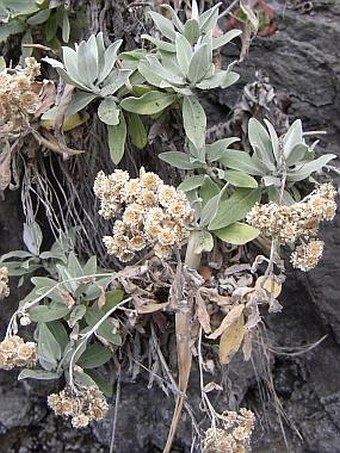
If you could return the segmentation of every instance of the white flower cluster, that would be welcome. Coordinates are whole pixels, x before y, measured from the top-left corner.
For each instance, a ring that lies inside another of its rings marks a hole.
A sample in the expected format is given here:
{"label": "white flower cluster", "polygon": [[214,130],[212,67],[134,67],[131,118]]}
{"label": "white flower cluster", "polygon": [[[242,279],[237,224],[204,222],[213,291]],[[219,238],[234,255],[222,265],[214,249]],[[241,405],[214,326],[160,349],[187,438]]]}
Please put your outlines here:
{"label": "white flower cluster", "polygon": [[193,215],[189,202],[184,193],[177,191],[174,187],[167,185],[155,174],[151,172],[146,172],[142,167],[140,171],[139,178],[131,179],[126,171],[116,170],[112,174],[107,176],[102,172],[98,173],[94,185],[94,191],[101,203],[99,214],[108,220],[112,218],[116,219],[113,228],[113,236],[104,236],[103,240],[109,254],[117,256],[123,262],[127,262],[133,259],[137,252],[142,251],[151,246],[158,257],[165,257],[169,255],[174,247],[179,246],[188,235],[187,222],[192,221]]}
{"label": "white flower cluster", "polygon": [[8,275],[8,271],[6,267],[1,267],[0,270],[0,300],[1,300],[9,296],[10,292],[8,284],[9,280]]}
{"label": "white flower cluster", "polygon": [[72,390],[68,386],[57,394],[51,394],[48,398],[48,404],[57,416],[71,417],[71,422],[73,427],[78,428],[85,427],[93,420],[100,420],[106,416],[108,409],[108,404],[102,392],[97,387],[89,387],[78,390]]}
{"label": "white flower cluster", "polygon": [[242,407],[239,414],[234,411],[228,411],[222,414],[225,420],[223,429],[214,427],[208,429],[205,433],[205,438],[203,444],[203,453],[219,453],[223,452],[230,453],[245,453],[250,451],[250,445],[251,435],[254,428],[254,421],[255,417],[253,412]]}
{"label": "white flower cluster", "polygon": [[291,256],[291,261],[294,267],[304,271],[307,271],[315,267],[322,255],[324,245],[322,241],[317,240],[317,236],[321,221],[332,221],[336,213],[337,206],[335,200],[336,192],[332,184],[326,183],[321,185],[308,197],[304,201],[287,206],[285,205],[281,206],[272,202],[262,205],[256,204],[248,214],[246,219],[248,223],[255,227],[260,229],[265,236],[277,239],[280,244],[289,244],[293,245],[297,242],[301,242]]}
{"label": "white flower cluster", "polygon": [[20,337],[16,335],[4,340],[0,344],[0,369],[9,370],[13,369],[15,366],[22,367],[29,367],[31,368],[35,366],[37,362],[37,344],[34,342],[26,342]]}

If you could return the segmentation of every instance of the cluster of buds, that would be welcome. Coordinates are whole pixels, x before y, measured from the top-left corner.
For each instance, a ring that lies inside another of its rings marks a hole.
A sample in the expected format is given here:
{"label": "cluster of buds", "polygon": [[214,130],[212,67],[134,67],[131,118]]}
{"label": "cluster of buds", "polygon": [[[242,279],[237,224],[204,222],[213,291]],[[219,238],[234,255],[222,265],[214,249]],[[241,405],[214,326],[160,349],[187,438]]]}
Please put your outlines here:
{"label": "cluster of buds", "polygon": [[[321,185],[309,196],[301,202],[293,204],[289,206],[276,204],[272,202],[262,205],[256,204],[248,214],[246,219],[248,223],[255,227],[260,229],[263,234],[268,237],[275,238],[279,243],[284,245],[289,244],[294,245],[298,240],[302,242],[292,254],[291,259],[293,266],[301,270],[306,271],[315,267],[322,255],[323,249],[323,242],[316,239],[321,221],[332,221],[335,215],[337,206],[335,200],[336,192],[332,184],[326,183]],[[311,241],[306,243],[303,241]]]}
{"label": "cluster of buds", "polygon": [[0,270],[0,300],[1,300],[9,296],[10,292],[8,284],[9,281],[8,276],[8,271],[6,267],[1,267]]}
{"label": "cluster of buds", "polygon": [[115,218],[112,236],[105,236],[103,240],[109,254],[117,256],[123,262],[127,262],[133,259],[137,252],[141,252],[147,248],[152,247],[156,255],[162,258],[168,256],[174,247],[178,247],[188,236],[187,223],[193,220],[193,213],[187,198],[184,193],[177,191],[174,187],[167,185],[155,174],[151,172],[146,172],[142,167],[138,178],[130,179],[129,174],[121,170],[116,170],[111,175],[107,176],[102,172],[97,175],[94,185],[94,191],[101,203],[99,213],[106,219]]}
{"label": "cluster of buds", "polygon": [[86,427],[92,420],[100,420],[106,416],[108,409],[108,404],[102,392],[96,387],[90,387],[79,389],[72,389],[67,387],[57,394],[51,394],[48,398],[48,405],[53,410],[56,415],[68,418],[71,417],[71,422],[73,427],[78,428]]}
{"label": "cluster of buds", "polygon": [[37,344],[34,342],[25,342],[21,337],[17,336],[12,336],[7,339],[3,340],[0,344],[0,369],[9,370],[13,369],[15,366],[22,367],[27,367],[31,368],[35,366],[37,362]]}
{"label": "cluster of buds", "polygon": [[242,407],[239,414],[233,411],[228,411],[222,414],[225,420],[223,429],[214,427],[210,428],[205,432],[205,436],[203,444],[203,453],[217,453],[221,452],[236,453],[245,453],[250,451],[250,445],[251,435],[254,428],[254,413]]}
{"label": "cluster of buds", "polygon": [[10,133],[19,131],[27,126],[29,121],[29,117],[37,108],[40,102],[37,86],[34,82],[35,77],[40,74],[40,66],[34,58],[26,58],[26,69],[10,70],[6,69],[0,73],[0,132],[3,137]]}

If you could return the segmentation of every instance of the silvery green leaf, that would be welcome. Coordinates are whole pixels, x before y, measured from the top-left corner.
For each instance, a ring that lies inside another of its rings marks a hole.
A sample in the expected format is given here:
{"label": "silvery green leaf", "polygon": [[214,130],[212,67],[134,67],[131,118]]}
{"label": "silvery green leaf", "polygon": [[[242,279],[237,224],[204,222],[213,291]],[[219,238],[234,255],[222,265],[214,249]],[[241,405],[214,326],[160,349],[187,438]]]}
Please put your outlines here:
{"label": "silvery green leaf", "polygon": [[105,64],[105,46],[103,34],[102,32],[99,32],[96,37],[97,46],[98,52],[98,74],[100,75],[102,72],[104,68]]}
{"label": "silvery green leaf", "polygon": [[176,33],[176,53],[177,61],[181,69],[185,76],[188,74],[189,67],[193,54],[192,46],[191,45],[187,39],[182,35],[178,33]]}
{"label": "silvery green leaf", "polygon": [[270,187],[268,186],[273,186],[280,187],[281,185],[281,180],[280,178],[268,175],[262,177],[262,180],[265,186]]}
{"label": "silvery green leaf", "polygon": [[162,15],[158,13],[154,12],[149,12],[148,14],[150,15],[155,25],[161,33],[171,41],[174,41],[175,37],[175,31],[173,23]]}
{"label": "silvery green leaf", "polygon": [[270,135],[271,142],[273,153],[275,157],[277,163],[281,162],[280,161],[279,146],[279,141],[278,136],[273,126],[268,119],[264,119],[264,121],[266,125]]}
{"label": "silvery green leaf", "polygon": [[205,251],[208,252],[212,251],[212,250],[214,246],[214,240],[212,234],[205,230],[200,230],[202,231],[196,231],[191,233],[194,237],[194,253],[196,254],[200,254]]}
{"label": "silvery green leaf", "polygon": [[121,160],[124,154],[125,144],[127,131],[125,119],[123,114],[121,112],[120,117],[120,121],[117,125],[113,126],[107,126],[108,134],[108,141],[111,159],[117,165]]}
{"label": "silvery green leaf", "polygon": [[29,25],[33,26],[40,25],[46,22],[48,19],[50,15],[51,11],[50,9],[44,9],[40,11],[29,17],[26,21]]}
{"label": "silvery green leaf", "polygon": [[307,161],[299,163],[294,170],[288,172],[287,177],[287,182],[297,182],[305,179],[309,177],[313,173],[319,171],[331,160],[336,158],[337,156],[333,154],[327,154],[312,161]]}
{"label": "silvery green leaf", "polygon": [[[97,47],[94,35],[92,35],[89,41],[89,45],[84,41],[80,42],[77,52],[77,65],[78,77],[82,80],[80,81],[90,89],[94,88],[94,81],[97,79],[98,73]],[[94,40],[90,41],[92,37]]]}
{"label": "silvery green leaf", "polygon": [[261,197],[261,189],[238,189],[226,200],[220,201],[217,213],[214,219],[210,223],[208,229],[211,230],[217,230],[225,227],[239,220],[242,220],[250,210]]}
{"label": "silvery green leaf", "polygon": [[200,29],[201,33],[206,34],[213,31],[215,28],[217,24],[218,16],[218,10],[221,3],[220,1],[218,4],[206,11],[201,15],[200,15],[199,19]]}
{"label": "silvery green leaf", "polygon": [[209,162],[213,162],[222,158],[225,152],[229,146],[236,142],[238,142],[241,140],[237,137],[229,137],[231,138],[227,138],[215,141],[214,143],[208,144],[206,146],[206,155],[207,159]]}
{"label": "silvery green leaf", "polygon": [[[277,203],[279,200],[280,193],[280,189],[279,188],[274,186],[270,186],[267,190],[268,190],[268,197],[270,201]],[[296,201],[290,194],[289,192],[285,190],[283,194],[283,196],[282,200],[283,204],[289,206],[295,203]]]}
{"label": "silvery green leaf", "polygon": [[213,50],[215,50],[227,44],[232,40],[242,34],[242,31],[240,30],[234,29],[217,38],[214,38],[213,41]]}
{"label": "silvery green leaf", "polygon": [[196,20],[200,19],[199,18],[199,12],[197,2],[196,0],[192,0],[191,5],[191,17]]}
{"label": "silvery green leaf", "polygon": [[166,42],[146,34],[142,34],[140,38],[145,39],[149,41],[156,46],[158,50],[166,51],[167,52],[172,52],[172,53],[176,51],[175,45],[171,43]]}
{"label": "silvery green leaf", "polygon": [[45,323],[40,323],[38,329],[38,359],[40,364],[44,369],[48,371],[52,371],[57,368],[58,362],[61,358],[62,352],[61,347]]}
{"label": "silvery green leaf", "polygon": [[211,89],[219,87],[224,89],[232,85],[237,82],[240,77],[238,73],[231,71],[230,72],[224,71],[220,71],[215,73],[212,77],[208,78],[204,77],[206,78],[196,85],[196,88],[203,89]]}
{"label": "silvery green leaf", "polygon": [[217,194],[208,200],[206,204],[204,206],[201,212],[200,217],[200,226],[206,226],[213,220],[216,215],[218,209],[219,201],[220,196]]}
{"label": "silvery green leaf", "polygon": [[161,4],[160,7],[161,7],[168,10],[170,12],[172,21],[177,30],[182,33],[184,32],[184,26],[183,24],[178,17],[175,11],[170,5],[166,4]]}
{"label": "silvery green leaf", "polygon": [[295,145],[299,143],[303,143],[303,137],[302,124],[300,119],[298,119],[292,124],[284,136],[283,141],[283,145],[284,155],[286,159],[288,158],[291,152]]}
{"label": "silvery green leaf", "polygon": [[146,146],[148,141],[147,134],[144,124],[139,115],[133,113],[129,116],[128,127],[128,131],[131,141],[138,149],[142,149]]}
{"label": "silvery green leaf", "polygon": [[120,88],[124,86],[132,72],[130,69],[119,69],[121,70],[114,71],[107,77],[105,81],[105,85],[101,88],[100,93],[100,95],[104,97],[110,95],[112,95],[117,92]]}
{"label": "silvery green leaf", "polygon": [[[90,89],[82,79],[81,73],[79,75],[78,64],[78,54],[74,50],[69,47],[63,46],[63,58],[65,69],[59,66],[55,66],[58,72],[66,83],[70,83],[79,88],[86,91],[91,91]],[[64,69],[67,74],[67,77],[65,79]],[[50,59],[48,62],[53,65]],[[71,82],[68,81],[68,78],[71,79]]]}
{"label": "silvery green leaf", "polygon": [[257,120],[255,118],[251,118],[248,123],[248,135],[249,141],[251,145],[254,150],[254,154],[269,170],[274,171],[276,167],[275,164],[272,146],[270,138],[266,130],[262,124]]}
{"label": "silvery green leaf", "polygon": [[33,307],[29,310],[29,314],[30,318],[33,322],[49,322],[63,318],[70,313],[70,309],[64,304],[60,303],[53,306],[41,305]]}
{"label": "silvery green leaf", "polygon": [[236,187],[247,188],[257,188],[258,186],[256,179],[246,173],[235,170],[226,170],[224,173],[224,179]]}
{"label": "silvery green leaf", "polygon": [[176,168],[187,170],[198,168],[202,168],[202,164],[193,162],[189,159],[189,156],[182,152],[178,152],[174,151],[175,152],[166,152],[159,154],[159,158],[165,162]]}
{"label": "silvery green leaf", "polygon": [[253,240],[260,235],[260,231],[259,230],[249,225],[240,222],[236,222],[224,228],[214,231],[214,233],[218,238],[227,243],[235,245],[243,245]]}
{"label": "silvery green leaf", "polygon": [[192,45],[196,43],[199,37],[200,33],[199,25],[198,21],[194,19],[191,19],[186,21],[184,28],[184,34],[187,39]]}
{"label": "silvery green leaf", "polygon": [[104,66],[103,70],[99,74],[97,83],[99,84],[103,82],[110,73],[112,70],[116,62],[117,56],[118,51],[122,43],[122,40],[117,40],[108,47],[105,51],[104,62]]}
{"label": "silvery green leaf", "polygon": [[205,178],[203,183],[199,190],[199,195],[202,200],[203,204],[204,205],[209,202],[210,199],[217,195],[222,196],[223,192],[218,184],[217,184],[207,175],[205,175]]}
{"label": "silvery green leaf", "polygon": [[81,356],[77,362],[82,368],[88,369],[97,368],[105,364],[113,355],[112,351],[109,348],[99,344],[100,343],[93,343],[88,346]]}
{"label": "silvery green leaf", "polygon": [[[78,91],[73,93],[71,100],[66,110],[65,117],[71,116],[85,108],[87,105],[97,98],[97,95],[90,93],[82,91]],[[55,120],[57,115],[57,106],[54,106],[49,110],[42,115],[41,120]]]}
{"label": "silvery green leaf", "polygon": [[162,65],[166,71],[170,74],[171,72],[172,76],[174,76],[178,77],[178,80],[181,85],[184,85],[186,82],[185,77],[185,73],[182,71],[177,59],[176,53],[163,52],[159,52],[161,53],[161,59]]}
{"label": "silvery green leaf", "polygon": [[23,240],[28,250],[34,255],[38,256],[39,254],[41,245],[43,240],[43,236],[41,228],[37,222],[33,221],[33,222],[23,224]]}
{"label": "silvery green leaf", "polygon": [[85,305],[81,304],[77,305],[72,309],[69,319],[67,322],[70,328],[73,328],[76,324],[79,321],[83,318],[86,312],[87,307]]}
{"label": "silvery green leaf", "polygon": [[286,160],[286,164],[287,166],[291,166],[295,164],[297,164],[302,160],[303,160],[305,156],[308,152],[309,148],[306,144],[302,143],[296,143],[291,150]]}
{"label": "silvery green leaf", "polygon": [[33,369],[23,369],[19,374],[17,378],[19,381],[22,380],[26,379],[47,380],[53,380],[58,379],[60,378],[62,373],[53,372],[49,371]]}
{"label": "silvery green leaf", "polygon": [[244,172],[251,175],[261,176],[265,174],[262,169],[249,155],[249,154],[243,151],[231,150],[226,150],[222,158],[217,160],[226,167],[227,167]]}
{"label": "silvery green leaf", "polygon": [[156,59],[158,58],[154,57],[150,60],[150,56],[149,56],[139,62],[138,69],[139,73],[144,77],[146,81],[152,85],[157,87],[161,87],[161,84],[164,80],[162,76],[153,70],[153,67],[152,62]]}
{"label": "silvery green leaf", "polygon": [[162,81],[170,82],[172,84],[179,85],[183,85],[184,81],[183,77],[180,77],[172,72],[167,70],[159,61],[157,57],[153,55],[149,55],[140,62],[138,68],[140,72],[147,81],[155,86],[159,86]]}
{"label": "silvery green leaf", "polygon": [[195,84],[201,81],[204,77],[211,62],[211,56],[207,44],[202,45],[197,47],[197,49],[195,50],[190,63],[188,73],[188,78],[192,84],[196,85]]}
{"label": "silvery green leaf", "polygon": [[70,23],[67,11],[64,9],[63,8],[62,15],[62,38],[63,42],[67,43],[69,42],[70,34]]}
{"label": "silvery green leaf", "polygon": [[177,189],[181,191],[186,192],[196,189],[201,186],[204,183],[205,175],[196,175],[187,178],[179,185]]}
{"label": "silvery green leaf", "polygon": [[177,96],[173,94],[152,90],[139,97],[129,97],[122,100],[120,104],[123,109],[127,111],[141,115],[151,115],[159,113],[169,106],[174,103],[177,98]]}
{"label": "silvery green leaf", "polygon": [[107,97],[103,99],[99,105],[98,110],[98,116],[101,121],[106,124],[110,126],[114,126],[118,124],[119,122],[120,108],[119,110],[115,101],[112,97]]}
{"label": "silvery green leaf", "polygon": [[187,137],[195,146],[199,150],[203,149],[205,144],[205,134],[207,122],[207,119],[203,108],[195,96],[190,96],[183,99],[182,109],[183,121],[185,132]]}

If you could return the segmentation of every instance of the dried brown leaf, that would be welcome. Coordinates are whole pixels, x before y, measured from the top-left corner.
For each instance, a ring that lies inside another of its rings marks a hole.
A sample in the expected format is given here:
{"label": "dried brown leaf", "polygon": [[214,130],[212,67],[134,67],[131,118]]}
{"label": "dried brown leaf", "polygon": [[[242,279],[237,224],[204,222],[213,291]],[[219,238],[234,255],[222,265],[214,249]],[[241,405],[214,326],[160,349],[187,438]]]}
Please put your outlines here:
{"label": "dried brown leaf", "polygon": [[0,193],[6,189],[10,183],[11,179],[11,148],[8,142],[7,141],[4,147],[3,147],[1,152],[0,155]]}
{"label": "dried brown leaf", "polygon": [[156,312],[162,310],[168,306],[169,304],[169,302],[164,302],[166,303],[151,303],[139,306],[136,311],[140,314],[147,314]]}
{"label": "dried brown leaf", "polygon": [[242,328],[244,323],[243,316],[244,306],[245,305],[241,304],[232,308],[222,321],[220,325],[208,338],[211,339],[215,339],[222,335],[225,331],[242,317]]}
{"label": "dried brown leaf", "polygon": [[219,353],[220,363],[224,365],[228,364],[239,349],[242,343],[245,331],[244,328],[244,317],[242,312],[241,316],[226,329],[221,336],[219,348]]}
{"label": "dried brown leaf", "polygon": [[199,292],[196,297],[197,314],[197,318],[205,333],[208,334],[211,332],[210,320],[210,316],[207,309],[206,303],[200,295]]}

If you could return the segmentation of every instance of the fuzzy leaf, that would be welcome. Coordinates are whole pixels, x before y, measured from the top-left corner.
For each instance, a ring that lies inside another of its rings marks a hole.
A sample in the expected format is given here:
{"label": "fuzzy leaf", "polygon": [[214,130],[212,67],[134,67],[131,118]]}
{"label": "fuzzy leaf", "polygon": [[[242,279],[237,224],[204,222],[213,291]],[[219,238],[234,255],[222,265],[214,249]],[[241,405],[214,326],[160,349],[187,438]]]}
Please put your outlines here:
{"label": "fuzzy leaf", "polygon": [[45,323],[40,323],[38,330],[38,357],[40,364],[45,370],[50,371],[55,370],[60,359],[62,354],[61,347]]}
{"label": "fuzzy leaf", "polygon": [[186,38],[191,44],[195,44],[197,42],[200,32],[199,24],[197,20],[193,19],[188,19],[190,20],[187,20],[184,26],[184,34]]}
{"label": "fuzzy leaf", "polygon": [[296,168],[287,174],[287,181],[292,182],[297,182],[305,179],[309,177],[313,173],[319,171],[331,160],[336,158],[337,156],[333,154],[327,154],[312,161],[308,161],[300,162],[296,167]]}
{"label": "fuzzy leaf", "polygon": [[189,156],[182,152],[178,152],[174,151],[175,152],[167,152],[159,154],[160,159],[176,168],[187,170],[198,168],[202,168],[202,164],[193,162],[189,159]]}
{"label": "fuzzy leaf", "polygon": [[231,150],[226,150],[222,158],[220,158],[217,160],[225,166],[248,174],[262,176],[263,174],[261,167],[259,167],[249,155],[249,154],[243,151]]}
{"label": "fuzzy leaf", "polygon": [[20,372],[20,373],[17,378],[19,381],[22,380],[26,379],[47,380],[55,380],[60,378],[61,377],[61,373],[54,372],[42,370],[24,369]]}
{"label": "fuzzy leaf", "polygon": [[121,101],[121,106],[124,110],[141,115],[151,115],[159,113],[172,104],[176,99],[176,95],[161,92],[153,90],[146,93],[140,97],[130,97],[126,98]]}
{"label": "fuzzy leaf", "polygon": [[190,64],[192,59],[193,53],[192,47],[188,40],[182,34],[176,33],[176,53],[177,61],[182,71],[185,76],[188,74]]}
{"label": "fuzzy leaf", "polygon": [[120,117],[120,121],[118,125],[112,126],[107,125],[108,135],[108,142],[110,151],[110,155],[113,162],[117,165],[121,160],[124,154],[126,135],[127,132],[125,119],[123,114],[121,112]]}
{"label": "fuzzy leaf", "polygon": [[235,245],[243,245],[255,239],[260,233],[260,231],[253,227],[244,223],[236,222],[224,228],[217,230],[212,231],[218,238],[227,243]]}
{"label": "fuzzy leaf", "polygon": [[130,138],[132,142],[138,149],[142,149],[146,146],[148,141],[147,137],[147,133],[144,125],[143,122],[140,117],[136,114],[132,113],[129,117],[128,126],[128,131]]}
{"label": "fuzzy leaf", "polygon": [[188,78],[193,86],[201,81],[204,77],[211,62],[211,54],[206,43],[202,45],[198,46],[193,55],[189,67],[188,74]]}
{"label": "fuzzy leaf", "polygon": [[85,369],[97,368],[105,364],[111,359],[112,355],[112,351],[108,348],[98,343],[94,343],[87,346],[86,349],[80,357],[77,362],[78,365]]}
{"label": "fuzzy leaf", "polygon": [[229,146],[236,142],[238,142],[241,140],[237,137],[229,137],[231,138],[226,138],[218,140],[213,143],[209,144],[206,145],[206,153],[207,159],[209,162],[213,162],[222,158],[223,157],[225,152]]}
{"label": "fuzzy leaf", "polygon": [[56,304],[53,306],[42,305],[33,307],[29,310],[29,315],[33,322],[49,322],[63,318],[70,312],[69,308],[65,305],[60,304]]}
{"label": "fuzzy leaf", "polygon": [[[106,319],[100,326],[97,331],[97,334],[105,339],[111,343],[119,346],[121,343],[121,338],[119,334],[113,332],[113,327],[109,320],[110,319]],[[85,319],[89,327],[93,328],[92,327],[100,321],[105,314],[106,313],[102,310],[91,308],[89,308],[85,315]]]}
{"label": "fuzzy leaf", "polygon": [[242,31],[237,29],[234,29],[217,38],[214,38],[213,41],[213,50],[215,50],[227,44],[232,40],[238,36],[242,34]]}
{"label": "fuzzy leaf", "polygon": [[283,145],[284,155],[286,159],[290,156],[290,154],[294,147],[298,144],[303,143],[303,136],[302,123],[300,119],[298,119],[290,126],[283,139]]}
{"label": "fuzzy leaf", "polygon": [[193,96],[187,96],[189,97],[184,97],[183,101],[182,110],[184,127],[187,138],[193,143],[198,150],[203,149],[205,142],[205,132],[207,123],[207,119],[203,108],[199,101]]}
{"label": "fuzzy leaf", "polygon": [[258,186],[256,179],[251,176],[250,176],[245,173],[234,170],[226,170],[224,173],[224,177],[228,182],[236,187],[247,188],[257,188]]}
{"label": "fuzzy leaf", "polygon": [[250,210],[254,205],[254,204],[260,200],[261,194],[261,189],[250,190],[252,189],[238,189],[226,200],[221,201],[219,205],[217,213],[215,217],[209,225],[208,230],[215,230],[220,229],[232,224],[239,220],[243,219]]}
{"label": "fuzzy leaf", "polygon": [[187,192],[196,189],[201,186],[204,183],[205,175],[199,175],[195,176],[192,176],[187,178],[178,186],[178,190],[180,190],[184,192]]}
{"label": "fuzzy leaf", "polygon": [[194,253],[196,254],[200,254],[205,251],[208,252],[212,251],[212,250],[214,246],[214,240],[212,234],[205,230],[201,230],[190,234],[194,235]]}
{"label": "fuzzy leaf", "polygon": [[268,169],[275,170],[274,161],[273,151],[271,141],[269,136],[266,130],[262,124],[254,118],[250,118],[248,125],[248,131],[249,141],[254,150],[258,152],[259,157]]}
{"label": "fuzzy leaf", "polygon": [[156,12],[149,12],[149,14],[154,22],[159,31],[167,38],[171,41],[174,41],[175,37],[175,31],[173,23],[162,15]]}
{"label": "fuzzy leaf", "polygon": [[110,126],[115,126],[120,123],[119,122],[120,109],[118,108],[116,103],[112,97],[108,97],[103,99],[99,105],[98,110],[98,116],[101,121],[106,124]]}

